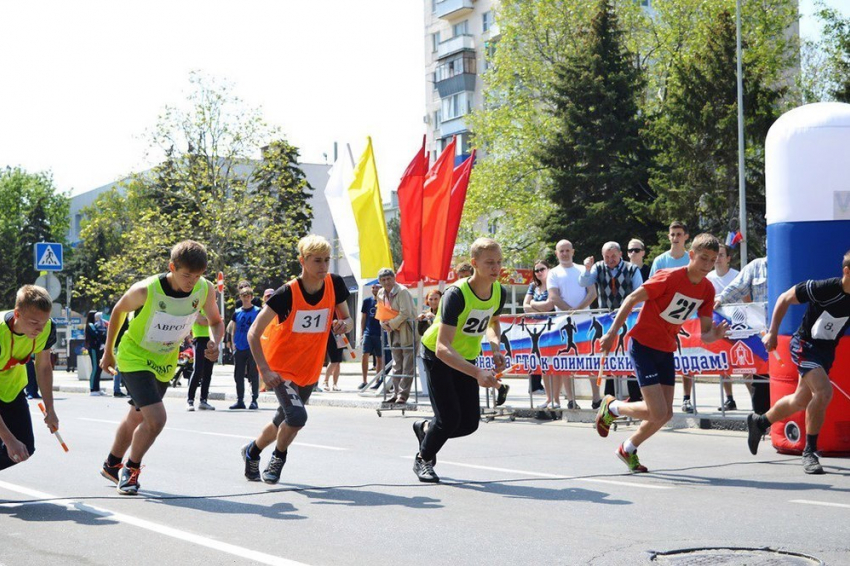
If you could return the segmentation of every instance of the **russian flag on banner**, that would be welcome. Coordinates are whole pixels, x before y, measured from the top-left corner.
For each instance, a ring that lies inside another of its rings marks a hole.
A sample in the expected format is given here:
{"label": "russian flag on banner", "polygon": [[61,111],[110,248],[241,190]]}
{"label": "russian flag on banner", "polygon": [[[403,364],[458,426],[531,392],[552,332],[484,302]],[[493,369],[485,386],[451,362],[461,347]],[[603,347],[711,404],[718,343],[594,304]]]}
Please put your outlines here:
{"label": "russian flag on banner", "polygon": [[726,245],[735,248],[743,239],[742,234],[738,231],[733,232],[728,232],[726,240]]}

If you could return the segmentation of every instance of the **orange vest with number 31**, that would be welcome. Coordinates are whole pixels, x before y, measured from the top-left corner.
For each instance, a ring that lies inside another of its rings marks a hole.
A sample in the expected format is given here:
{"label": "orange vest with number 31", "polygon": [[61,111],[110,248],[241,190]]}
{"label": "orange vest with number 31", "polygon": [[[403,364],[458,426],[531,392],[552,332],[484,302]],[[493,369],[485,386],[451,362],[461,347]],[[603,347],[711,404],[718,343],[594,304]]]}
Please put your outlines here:
{"label": "orange vest with number 31", "polygon": [[317,305],[310,305],[306,301],[297,280],[293,280],[288,283],[292,299],[292,307],[289,315],[282,323],[277,318],[267,326],[261,338],[262,349],[269,366],[285,380],[291,381],[301,386],[308,386],[317,382],[325,359],[328,339],[336,303],[333,281],[329,273],[324,279],[323,296]]}

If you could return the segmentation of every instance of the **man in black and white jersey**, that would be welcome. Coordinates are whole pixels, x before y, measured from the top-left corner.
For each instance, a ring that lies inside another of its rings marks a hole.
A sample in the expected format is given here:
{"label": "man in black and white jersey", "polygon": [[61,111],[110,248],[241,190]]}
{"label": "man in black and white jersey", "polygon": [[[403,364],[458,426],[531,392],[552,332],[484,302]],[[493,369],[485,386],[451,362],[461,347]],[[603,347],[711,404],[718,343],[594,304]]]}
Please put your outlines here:
{"label": "man in black and white jersey", "polygon": [[768,429],[771,423],[780,421],[801,410],[806,410],[806,444],[802,457],[804,471],[808,474],[824,474],[816,454],[818,435],[823,423],[826,409],[834,393],[828,375],[834,360],[836,347],[850,324],[850,250],[844,255],[842,267],[843,277],[823,280],[809,280],[798,284],[781,295],[775,306],[770,328],[763,340],[767,351],[775,350],[778,330],[789,305],[804,304],[808,305],[800,326],[794,334],[790,343],[791,357],[798,369],[800,377],[797,390],[777,401],[773,407],[763,415],[750,414],[747,421],[749,430],[748,441],[751,453],[756,455],[760,438]]}

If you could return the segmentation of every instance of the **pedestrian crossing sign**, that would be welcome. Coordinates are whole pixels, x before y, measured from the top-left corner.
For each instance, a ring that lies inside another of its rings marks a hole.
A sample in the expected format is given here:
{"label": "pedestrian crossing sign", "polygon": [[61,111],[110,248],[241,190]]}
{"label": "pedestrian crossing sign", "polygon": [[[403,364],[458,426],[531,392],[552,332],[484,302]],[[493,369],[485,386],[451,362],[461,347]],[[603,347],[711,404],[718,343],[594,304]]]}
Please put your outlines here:
{"label": "pedestrian crossing sign", "polygon": [[61,271],[63,268],[63,246],[59,243],[53,243],[42,242],[34,244],[34,266],[36,271]]}

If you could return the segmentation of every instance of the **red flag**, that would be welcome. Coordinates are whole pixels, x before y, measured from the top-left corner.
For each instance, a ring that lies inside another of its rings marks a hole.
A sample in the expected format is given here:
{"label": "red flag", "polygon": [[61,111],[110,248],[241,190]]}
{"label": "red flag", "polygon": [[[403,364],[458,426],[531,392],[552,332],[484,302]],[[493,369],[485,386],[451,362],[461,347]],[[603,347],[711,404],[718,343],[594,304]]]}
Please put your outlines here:
{"label": "red flag", "polygon": [[450,270],[454,247],[455,246],[470,178],[475,156],[475,150],[459,167],[454,170],[447,226],[447,235],[443,255],[441,271],[445,278]]}
{"label": "red flag", "polygon": [[421,271],[423,276],[438,280],[445,279],[446,273],[441,271],[443,254],[447,237],[448,214],[451,194],[456,142],[454,137],[444,150],[426,176],[423,189],[423,204],[421,250]]}
{"label": "red flag", "polygon": [[423,194],[423,187],[428,168],[428,155],[425,151],[425,136],[423,136],[422,146],[417,153],[402,176],[397,193],[399,203],[400,225],[400,235],[403,260],[397,275],[398,283],[416,283],[422,279],[420,258],[421,250]]}

